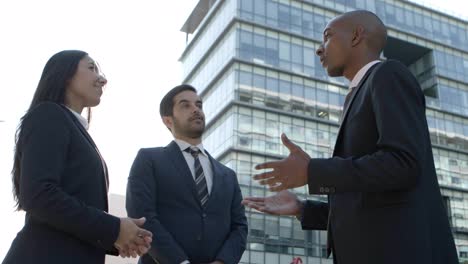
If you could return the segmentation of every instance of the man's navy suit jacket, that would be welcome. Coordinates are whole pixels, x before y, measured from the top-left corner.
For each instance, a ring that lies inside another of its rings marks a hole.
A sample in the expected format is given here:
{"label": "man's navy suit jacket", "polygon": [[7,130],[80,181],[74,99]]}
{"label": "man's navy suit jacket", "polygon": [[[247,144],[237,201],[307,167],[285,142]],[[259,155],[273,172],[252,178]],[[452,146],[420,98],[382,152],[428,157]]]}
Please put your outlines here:
{"label": "man's navy suit jacket", "polygon": [[202,206],[196,192],[195,182],[183,154],[176,142],[172,141],[167,147],[141,149],[138,154],[131,169],[127,189],[127,211],[129,216],[147,217],[144,228],[154,233],[151,251],[140,259],[141,263],[148,264],[158,262],[162,264],[179,264],[185,260],[195,263],[208,263],[216,260],[220,260],[227,264],[238,263],[246,247],[247,223],[244,207],[241,203],[242,197],[236,175],[233,171],[215,160],[208,154],[213,172],[213,183],[210,197],[206,204]]}

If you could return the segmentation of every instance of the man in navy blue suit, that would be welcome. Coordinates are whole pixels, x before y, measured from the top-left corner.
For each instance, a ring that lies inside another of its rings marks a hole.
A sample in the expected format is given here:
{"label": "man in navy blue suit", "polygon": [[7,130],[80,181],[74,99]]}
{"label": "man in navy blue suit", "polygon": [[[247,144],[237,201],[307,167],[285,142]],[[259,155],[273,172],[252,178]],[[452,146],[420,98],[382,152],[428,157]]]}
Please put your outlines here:
{"label": "man in navy blue suit", "polygon": [[235,172],[213,159],[203,147],[201,138],[205,128],[205,121],[201,99],[197,94],[196,89],[189,85],[179,85],[166,94],[160,103],[160,114],[164,123],[174,136],[174,140],[165,147],[140,149],[133,164],[128,181],[126,206],[129,216],[147,217],[144,228],[158,235],[153,238],[152,247],[148,254],[140,258],[140,263],[147,264],[153,263],[170,264],[202,263],[231,264],[238,263],[245,249],[247,232],[247,224],[244,207],[241,203],[242,197]]}

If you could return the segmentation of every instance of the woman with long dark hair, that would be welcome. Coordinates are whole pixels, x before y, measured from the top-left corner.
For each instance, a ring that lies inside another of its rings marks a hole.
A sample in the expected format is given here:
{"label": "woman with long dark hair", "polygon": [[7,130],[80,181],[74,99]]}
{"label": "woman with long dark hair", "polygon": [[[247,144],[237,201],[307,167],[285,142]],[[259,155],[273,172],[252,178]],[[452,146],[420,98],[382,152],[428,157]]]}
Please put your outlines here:
{"label": "woman with long dark hair", "polygon": [[[93,59],[84,51],[68,50],[53,55],[46,64],[30,106],[20,123],[16,136],[16,145],[12,175],[14,197],[17,203],[17,209],[26,211],[25,224],[14,240],[3,264],[53,263],[104,264],[106,253],[117,253],[124,257],[140,255],[146,253],[150,246],[152,234],[141,227],[146,219],[118,218],[107,213],[108,207],[107,193],[108,189],[108,177],[106,165],[99,151],[87,131],[88,122],[90,117],[90,108],[99,104],[103,86],[107,83]],[[88,120],[82,117],[81,113],[84,108],[88,108]]]}

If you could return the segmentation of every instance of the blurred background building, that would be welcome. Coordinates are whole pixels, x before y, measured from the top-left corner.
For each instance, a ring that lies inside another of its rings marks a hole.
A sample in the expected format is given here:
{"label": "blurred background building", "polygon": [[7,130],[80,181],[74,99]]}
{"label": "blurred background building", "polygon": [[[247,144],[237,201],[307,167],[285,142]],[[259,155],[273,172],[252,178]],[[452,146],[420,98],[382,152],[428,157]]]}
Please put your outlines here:
{"label": "blurred background building", "polygon": [[[321,43],[323,29],[328,21],[343,12],[358,9],[374,11],[389,28],[388,44],[381,57],[399,60],[406,64],[419,80],[427,101],[427,117],[433,145],[434,157],[442,193],[446,204],[461,261],[468,258],[468,74],[468,25],[467,21],[412,2],[398,0],[200,0],[181,29],[187,34],[187,46],[180,59],[183,64],[184,82],[194,85],[203,96],[207,125],[204,142],[207,149],[222,162],[237,172],[244,196],[263,196],[269,193],[251,180],[254,164],[282,158],[289,153],[281,144],[279,136],[283,131],[313,158],[329,157],[333,150],[348,82],[343,78],[329,78],[314,53]],[[249,229],[248,246],[241,263],[291,263],[294,257],[301,257],[303,263],[333,263],[326,256],[326,233],[318,231],[302,231],[299,221],[291,217],[276,217],[248,211]],[[307,186],[293,190],[303,198],[326,199],[325,197],[307,195]]]}

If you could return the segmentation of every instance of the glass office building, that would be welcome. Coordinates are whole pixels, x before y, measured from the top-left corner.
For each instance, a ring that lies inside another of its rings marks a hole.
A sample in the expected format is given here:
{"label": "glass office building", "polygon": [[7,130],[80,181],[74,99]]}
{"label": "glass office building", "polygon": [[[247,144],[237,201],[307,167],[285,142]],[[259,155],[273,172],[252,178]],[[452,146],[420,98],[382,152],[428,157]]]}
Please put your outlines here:
{"label": "glass office building", "polygon": [[[329,78],[314,53],[322,41],[322,32],[327,21],[345,11],[357,9],[366,9],[375,12],[389,28],[389,40],[382,57],[400,60],[408,66],[420,82],[427,99],[427,115],[433,146],[434,157],[442,193],[446,202],[460,259],[468,258],[468,74],[468,22],[408,1],[395,0],[200,0],[182,28],[187,34],[187,46],[180,59],[183,64],[183,82],[193,84],[203,96],[207,125],[204,141],[205,147],[219,160],[237,172],[243,195],[263,196],[270,194],[251,179],[254,164],[283,158],[289,152],[282,146],[279,136],[283,131],[313,158],[331,156],[338,130],[340,117],[348,82],[343,78]],[[249,231],[248,246],[241,263],[290,263],[294,257],[300,257],[304,263],[332,263],[326,256],[326,234],[322,231],[302,231],[300,224],[295,218],[271,216],[248,210]],[[326,196],[307,196],[307,186],[293,190],[303,198],[326,200]]]}

